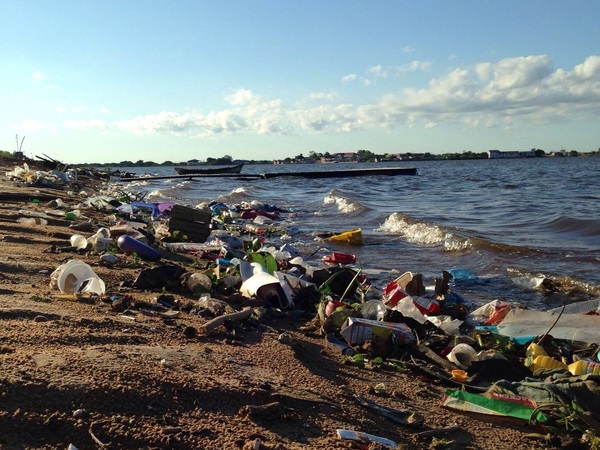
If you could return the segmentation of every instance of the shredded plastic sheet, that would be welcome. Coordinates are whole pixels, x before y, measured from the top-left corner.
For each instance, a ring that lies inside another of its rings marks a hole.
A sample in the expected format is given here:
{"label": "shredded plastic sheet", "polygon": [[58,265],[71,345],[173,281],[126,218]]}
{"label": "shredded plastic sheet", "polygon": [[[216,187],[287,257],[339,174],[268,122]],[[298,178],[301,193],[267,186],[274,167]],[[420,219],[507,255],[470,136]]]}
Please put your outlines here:
{"label": "shredded plastic sheet", "polygon": [[537,406],[535,402],[528,397],[523,396],[492,392],[484,394],[475,394],[460,390],[447,390],[442,402],[442,406],[462,411],[491,415],[507,416],[534,422],[545,422],[548,418],[536,410]]}
{"label": "shredded plastic sheet", "polygon": [[561,339],[592,343],[600,342],[600,316],[594,316],[579,314],[563,314],[556,323],[557,316],[548,312],[522,309],[514,309],[509,311],[505,319],[497,325],[500,334],[514,338],[526,336],[541,336],[548,332],[551,328],[550,334],[557,339]]}

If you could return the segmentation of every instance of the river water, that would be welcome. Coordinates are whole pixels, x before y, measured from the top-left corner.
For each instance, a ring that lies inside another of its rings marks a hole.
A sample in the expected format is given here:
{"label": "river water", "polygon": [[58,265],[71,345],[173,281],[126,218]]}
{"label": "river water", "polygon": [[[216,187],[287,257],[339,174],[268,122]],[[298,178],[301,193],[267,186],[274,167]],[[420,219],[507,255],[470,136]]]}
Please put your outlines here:
{"label": "river water", "polygon": [[[319,265],[323,256],[335,251],[355,254],[361,268],[379,289],[405,271],[423,274],[426,285],[431,286],[444,269],[465,269],[476,278],[465,280],[456,279],[454,289],[475,305],[497,299],[522,303],[537,309],[547,309],[568,302],[600,297],[600,157],[571,157],[499,160],[431,161],[384,163],[293,165],[246,165],[241,174],[259,174],[269,172],[350,169],[389,166],[417,167],[417,176],[376,176],[312,179],[285,177],[267,179],[251,178],[223,178],[169,179],[124,183],[125,189],[147,193],[145,200],[153,202],[172,201],[189,206],[200,206],[216,201],[232,205],[254,200],[276,206],[289,211],[277,225],[305,259],[314,265]],[[316,233],[341,230],[362,227],[364,244],[359,247],[325,244],[315,239]],[[173,167],[126,168],[131,172],[162,176],[176,176]],[[542,288],[538,283],[546,277],[553,283]]]}

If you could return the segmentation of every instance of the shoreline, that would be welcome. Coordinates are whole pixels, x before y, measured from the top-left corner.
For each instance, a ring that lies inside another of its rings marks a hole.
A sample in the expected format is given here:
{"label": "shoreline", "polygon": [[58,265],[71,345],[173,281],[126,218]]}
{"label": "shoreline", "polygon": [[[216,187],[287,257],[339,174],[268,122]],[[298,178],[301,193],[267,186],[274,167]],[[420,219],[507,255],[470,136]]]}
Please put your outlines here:
{"label": "shoreline", "polygon": [[[192,272],[199,262],[189,256],[165,253],[158,264],[118,253],[121,262],[112,267],[101,262],[98,254],[59,251],[69,245],[72,222],[59,218],[49,220],[47,225],[28,226],[16,222],[21,209],[44,210],[52,200],[60,199],[72,207],[84,198],[66,193],[70,190],[23,186],[7,181],[2,175],[0,201],[0,319],[0,361],[2,369],[0,419],[0,446],[7,448],[92,448],[111,443],[114,448],[220,449],[225,448],[294,449],[357,448],[336,436],[336,429],[353,429],[384,437],[414,449],[431,449],[432,437],[419,438],[415,430],[395,424],[354,402],[353,395],[367,396],[392,408],[415,412],[426,417],[423,432],[459,425],[449,436],[460,447],[507,449],[539,446],[525,435],[535,430],[507,418],[465,415],[442,408],[439,403],[446,387],[435,380],[410,372],[373,371],[343,364],[339,349],[329,346],[309,321],[285,314],[247,322],[232,334],[223,327],[208,335],[192,334],[190,330],[200,330],[209,319],[193,312],[198,299],[192,293],[177,289],[171,293],[130,287],[142,270],[177,263]],[[76,258],[89,264],[106,285],[106,294],[98,297],[63,297],[50,286],[50,276],[61,264]],[[159,315],[136,314],[127,318],[114,299],[150,306],[163,293],[180,311],[175,320]],[[98,181],[79,179],[78,192],[84,189],[89,197],[99,192],[101,185]],[[87,211],[96,228],[107,224],[107,213]],[[228,299],[236,309],[246,304],[235,295]],[[374,394],[374,386],[384,386],[385,394]]]}

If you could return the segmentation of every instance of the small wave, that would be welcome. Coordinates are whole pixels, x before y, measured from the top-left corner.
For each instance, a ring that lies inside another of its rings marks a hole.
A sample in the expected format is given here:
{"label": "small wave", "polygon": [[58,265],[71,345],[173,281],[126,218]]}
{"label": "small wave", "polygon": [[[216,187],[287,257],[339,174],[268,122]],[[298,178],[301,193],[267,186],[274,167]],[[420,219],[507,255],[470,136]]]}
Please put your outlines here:
{"label": "small wave", "polygon": [[449,229],[442,226],[415,219],[407,215],[396,212],[389,216],[386,220],[376,231],[399,235],[407,241],[411,243],[426,245],[431,246],[439,245],[443,247],[445,251],[454,252],[458,252],[471,251],[480,249],[489,252],[500,254],[515,254],[524,255],[528,254],[539,253],[540,250],[527,247],[511,245],[492,241],[479,237],[469,236],[469,230],[463,230]]}
{"label": "small wave", "polygon": [[403,236],[408,242],[426,245],[439,245],[443,244],[446,237],[446,231],[440,226],[431,224],[421,221],[416,221],[400,213],[392,213],[386,220],[376,231],[379,231]]}
{"label": "small wave", "polygon": [[556,231],[563,233],[567,233],[575,235],[591,237],[600,236],[600,221],[593,219],[577,219],[577,218],[561,216],[562,217],[557,218],[549,223],[549,227]]}
{"label": "small wave", "polygon": [[161,192],[166,195],[168,191],[170,196],[172,193],[181,192],[190,192],[195,190],[195,186],[188,180],[185,181],[180,181],[176,183],[164,183],[160,185],[163,186],[159,188],[157,192]]}
{"label": "small wave", "polygon": [[474,249],[475,244],[473,240],[469,238],[467,238],[450,233],[447,233],[444,240],[444,249],[447,251],[466,251]]}
{"label": "small wave", "polygon": [[249,188],[242,186],[236,188],[225,194],[219,196],[214,200],[219,202],[228,203],[235,203],[246,200],[250,198]]}
{"label": "small wave", "polygon": [[341,212],[347,214],[361,211],[366,208],[359,202],[345,196],[338,191],[334,189],[324,198],[324,204],[328,205],[332,204],[336,205],[337,209]]}

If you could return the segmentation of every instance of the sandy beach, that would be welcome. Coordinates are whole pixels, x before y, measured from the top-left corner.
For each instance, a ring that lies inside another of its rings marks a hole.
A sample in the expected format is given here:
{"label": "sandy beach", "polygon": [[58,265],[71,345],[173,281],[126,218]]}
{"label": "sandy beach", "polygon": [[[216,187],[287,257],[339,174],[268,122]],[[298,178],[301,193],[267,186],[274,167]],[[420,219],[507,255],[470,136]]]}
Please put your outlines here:
{"label": "sandy beach", "polygon": [[[161,251],[161,262],[150,262],[117,252],[120,261],[112,266],[101,262],[100,255],[85,251],[64,251],[74,233],[73,222],[57,216],[46,223],[29,225],[17,222],[20,210],[41,211],[49,209],[48,203],[60,198],[71,209],[82,201],[81,190],[91,197],[102,189],[99,181],[80,177],[77,184],[56,188],[31,186],[7,180],[4,173],[14,167],[1,168],[0,224],[0,449],[93,449],[332,449],[385,448],[373,443],[371,447],[338,438],[336,429],[361,431],[390,439],[407,449],[453,448],[494,449],[556,448],[525,436],[536,430],[512,419],[458,413],[439,406],[446,387],[438,381],[410,371],[378,371],[346,365],[339,350],[329,346],[313,322],[290,314],[268,315],[243,321],[233,332],[222,326],[207,334],[197,333],[209,319],[193,312],[199,298],[183,288],[168,292],[139,289],[131,286],[142,270],[166,264],[177,264],[192,272],[199,266],[195,257]],[[74,258],[87,262],[106,285],[106,294],[87,298],[60,295],[60,290],[51,287],[51,274],[61,265]],[[423,415],[425,424],[416,429],[392,421],[356,403],[355,394],[391,408]],[[77,232],[89,238],[98,228],[110,225],[108,213],[89,209],[84,212],[94,224],[94,230]],[[177,317],[146,313],[159,295],[166,295]],[[236,310],[253,305],[235,295],[225,299]],[[451,432],[420,436],[420,432],[442,429],[455,426]],[[135,314],[125,315],[118,299],[130,305]]]}

